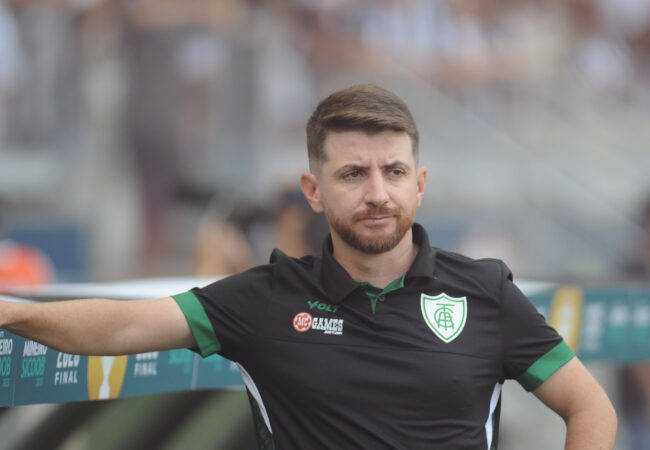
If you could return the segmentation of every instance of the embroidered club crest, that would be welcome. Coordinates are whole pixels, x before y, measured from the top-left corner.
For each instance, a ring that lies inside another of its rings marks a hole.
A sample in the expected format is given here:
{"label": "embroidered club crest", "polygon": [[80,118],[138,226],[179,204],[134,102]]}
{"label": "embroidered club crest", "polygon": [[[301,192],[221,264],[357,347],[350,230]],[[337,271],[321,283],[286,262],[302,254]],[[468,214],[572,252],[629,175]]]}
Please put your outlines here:
{"label": "embroidered club crest", "polygon": [[421,294],[421,306],[422,312],[425,322],[434,333],[447,344],[460,335],[465,325],[467,317],[467,301],[466,297],[455,298],[443,293],[434,297]]}

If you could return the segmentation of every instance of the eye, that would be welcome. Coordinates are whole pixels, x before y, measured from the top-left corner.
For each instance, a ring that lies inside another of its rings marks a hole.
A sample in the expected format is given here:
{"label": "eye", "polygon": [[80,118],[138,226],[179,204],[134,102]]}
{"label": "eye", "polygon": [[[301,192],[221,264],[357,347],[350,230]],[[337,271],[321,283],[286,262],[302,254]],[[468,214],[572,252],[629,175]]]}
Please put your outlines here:
{"label": "eye", "polygon": [[400,177],[404,175],[405,175],[405,171],[403,169],[397,168],[393,168],[389,170],[389,175],[393,177]]}
{"label": "eye", "polygon": [[342,178],[345,179],[356,179],[360,177],[361,175],[361,171],[357,169],[354,169],[343,174]]}

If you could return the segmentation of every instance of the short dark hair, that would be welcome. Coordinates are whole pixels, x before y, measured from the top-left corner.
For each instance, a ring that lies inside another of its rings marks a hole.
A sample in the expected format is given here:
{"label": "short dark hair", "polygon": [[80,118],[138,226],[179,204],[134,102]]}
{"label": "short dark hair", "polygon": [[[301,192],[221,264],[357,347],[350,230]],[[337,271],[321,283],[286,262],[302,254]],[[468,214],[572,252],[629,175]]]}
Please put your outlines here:
{"label": "short dark hair", "polygon": [[324,143],[328,131],[361,131],[372,134],[387,130],[406,132],[411,140],[414,158],[417,162],[418,153],[419,135],[415,122],[409,109],[405,102],[395,94],[381,87],[369,84],[350,87],[333,93],[319,103],[307,123],[307,145],[310,170],[314,171],[324,160]]}

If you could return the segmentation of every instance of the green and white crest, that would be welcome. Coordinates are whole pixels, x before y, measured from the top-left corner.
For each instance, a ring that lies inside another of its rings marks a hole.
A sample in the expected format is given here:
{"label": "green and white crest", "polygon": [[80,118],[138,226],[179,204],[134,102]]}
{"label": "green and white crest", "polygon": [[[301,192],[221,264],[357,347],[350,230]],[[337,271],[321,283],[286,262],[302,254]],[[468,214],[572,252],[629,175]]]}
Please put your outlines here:
{"label": "green and white crest", "polygon": [[421,306],[422,312],[425,322],[434,333],[447,344],[460,335],[465,325],[467,317],[467,301],[466,297],[455,298],[443,293],[434,297],[421,294]]}

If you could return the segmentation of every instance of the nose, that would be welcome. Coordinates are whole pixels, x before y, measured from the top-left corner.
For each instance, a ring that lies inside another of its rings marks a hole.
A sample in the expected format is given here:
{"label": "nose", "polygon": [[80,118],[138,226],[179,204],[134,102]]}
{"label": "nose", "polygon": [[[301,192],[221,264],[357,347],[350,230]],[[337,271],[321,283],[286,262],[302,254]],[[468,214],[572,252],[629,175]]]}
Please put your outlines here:
{"label": "nose", "polygon": [[372,171],[367,181],[367,187],[365,195],[365,200],[367,204],[378,207],[388,203],[389,199],[388,193],[386,189],[385,180],[380,171]]}

